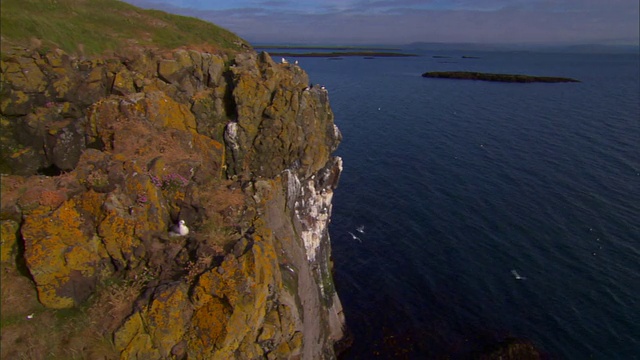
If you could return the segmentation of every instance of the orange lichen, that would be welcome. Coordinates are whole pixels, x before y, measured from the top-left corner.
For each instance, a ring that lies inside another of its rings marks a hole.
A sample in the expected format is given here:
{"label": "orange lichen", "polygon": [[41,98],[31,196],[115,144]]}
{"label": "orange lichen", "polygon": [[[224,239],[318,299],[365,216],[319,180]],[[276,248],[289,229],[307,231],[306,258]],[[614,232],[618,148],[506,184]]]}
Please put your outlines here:
{"label": "orange lichen", "polygon": [[[299,159],[303,169],[323,167],[328,154],[326,125],[328,117],[309,95],[303,109],[300,89],[308,84],[307,77],[292,78],[271,60],[246,65],[252,69],[242,70],[239,61],[230,71],[219,58],[220,69],[205,65],[204,55],[186,52],[175,56],[179,65],[174,82],[157,79],[157,59],[133,57],[126,64],[113,58],[106,62],[92,62],[81,77],[96,85],[80,87],[96,94],[86,117],[86,140],[89,144],[72,174],[74,182],[63,184],[44,176],[18,182],[7,196],[3,176],[2,205],[18,209],[14,220],[24,217],[25,258],[45,307],[71,307],[81,301],[75,292],[78,286],[98,286],[96,302],[103,302],[100,291],[114,267],[120,270],[116,281],[144,283],[103,312],[114,317],[112,324],[88,312],[91,320],[102,324],[103,334],[112,335],[121,358],[260,358],[264,357],[277,358],[297,358],[302,344],[301,328],[293,299],[278,297],[283,288],[278,260],[286,261],[282,243],[276,253],[276,238],[260,218],[265,203],[282,196],[282,184],[266,178]],[[232,158],[234,173],[263,177],[252,201],[250,190],[225,180],[225,148],[221,141],[227,119],[237,120],[243,131],[238,138],[242,151]],[[166,240],[167,222],[177,215],[186,218],[193,230],[188,237]],[[73,103],[58,104],[36,118],[44,121],[35,125],[49,126],[52,118],[79,118],[60,114],[80,112]],[[155,186],[150,175],[162,180],[169,174],[179,174],[188,180],[184,186]],[[2,225],[2,259],[15,255],[5,251],[5,238],[15,243],[16,224]],[[76,94],[62,76],[44,97],[59,93]],[[295,247],[295,231],[277,229],[279,240]],[[32,101],[31,92],[12,92],[13,101]],[[65,120],[44,128],[54,134],[71,124]],[[220,73],[228,70],[235,74],[232,84]],[[133,306],[134,298],[145,299],[144,306]],[[98,101],[99,93],[111,90],[111,95]],[[219,256],[233,249],[217,267]],[[142,285],[153,294],[140,296]],[[202,133],[196,133],[196,116]],[[291,308],[277,304],[288,301]],[[250,226],[255,228],[253,235],[247,230]]]}
{"label": "orange lichen", "polygon": [[78,199],[78,206],[79,210],[83,211],[91,215],[93,219],[97,219],[101,218],[102,210],[102,205],[106,196],[105,194],[98,193],[92,190],[89,190],[81,195]]}
{"label": "orange lichen", "polygon": [[71,279],[72,273],[78,273],[84,277],[90,277],[96,274],[97,264],[104,255],[99,243],[95,238],[84,233],[82,229],[85,220],[75,208],[76,204],[74,200],[68,200],[49,216],[47,212],[36,211],[26,217],[21,230],[25,245],[25,259],[36,284],[40,302],[47,307],[56,308],[72,307],[75,303],[71,295],[60,295],[61,290]]}
{"label": "orange lichen", "polygon": [[236,305],[240,299],[245,278],[241,272],[238,261],[235,257],[228,255],[220,266],[221,270],[215,273],[218,276],[219,282],[217,282],[218,287],[212,290],[217,294],[224,295],[232,307]]}
{"label": "orange lichen", "polygon": [[187,285],[182,283],[174,287],[168,288],[155,296],[145,316],[147,320],[148,330],[156,346],[166,355],[176,343],[178,343],[186,332],[187,325],[191,319],[192,310],[189,303]]}
{"label": "orange lichen", "polygon": [[180,130],[187,130],[196,133],[196,124],[195,117],[185,105],[177,102],[162,92],[147,92],[144,100],[145,112],[146,117],[153,123],[162,128],[172,128]]}
{"label": "orange lichen", "polygon": [[192,301],[195,306],[198,307],[208,302],[213,298],[214,294],[214,290],[219,282],[219,278],[214,274],[214,270],[211,270],[204,273],[199,277],[196,285],[193,290],[191,298]]}
{"label": "orange lichen", "polygon": [[159,351],[155,348],[150,335],[145,332],[145,327],[143,319],[140,313],[134,313],[114,335],[114,343],[116,349],[121,352],[120,359],[157,359],[161,358]]}
{"label": "orange lichen", "polygon": [[192,318],[188,342],[191,356],[195,358],[203,358],[204,355],[211,352],[218,343],[223,340],[226,334],[226,328],[230,314],[229,311],[220,300],[213,298],[202,307],[195,311]]}
{"label": "orange lichen", "polygon": [[112,258],[124,264],[129,260],[134,258],[133,252],[135,246],[139,245],[139,240],[134,235],[135,223],[133,219],[125,218],[121,217],[116,211],[107,211],[103,220],[98,227],[98,234],[102,239],[107,251]]}

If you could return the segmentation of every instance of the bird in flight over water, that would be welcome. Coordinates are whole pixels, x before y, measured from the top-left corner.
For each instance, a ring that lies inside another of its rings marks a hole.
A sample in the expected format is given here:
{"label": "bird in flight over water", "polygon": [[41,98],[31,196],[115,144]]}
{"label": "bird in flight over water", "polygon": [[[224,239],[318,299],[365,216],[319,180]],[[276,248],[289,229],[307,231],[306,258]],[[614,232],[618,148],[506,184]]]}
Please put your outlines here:
{"label": "bird in flight over water", "polygon": [[359,240],[357,241],[362,242],[362,240],[357,236],[351,232],[348,233],[352,236],[352,238],[355,240]]}
{"label": "bird in flight over water", "polygon": [[511,272],[516,280],[526,280],[526,277],[520,276],[518,272],[515,270],[511,270]]}

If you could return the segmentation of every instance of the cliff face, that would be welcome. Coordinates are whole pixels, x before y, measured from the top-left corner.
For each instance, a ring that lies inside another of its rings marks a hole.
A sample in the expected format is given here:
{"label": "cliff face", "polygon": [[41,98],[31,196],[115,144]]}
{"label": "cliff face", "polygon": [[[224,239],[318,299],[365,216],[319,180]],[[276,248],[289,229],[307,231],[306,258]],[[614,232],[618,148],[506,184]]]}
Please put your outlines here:
{"label": "cliff face", "polygon": [[[275,64],[266,53],[240,52],[234,59],[195,50],[178,50],[162,53],[140,48],[126,50],[111,58],[75,59],[58,50],[42,54],[18,49],[3,55],[1,66],[2,206],[2,357],[24,353],[25,348],[57,356],[196,359],[217,358],[335,358],[334,345],[344,337],[344,319],[340,302],[333,285],[328,232],[332,195],[342,168],[342,160],[331,155],[341,140],[324,89],[307,89],[308,75],[295,64]],[[65,329],[50,342],[35,345],[24,339],[40,332]],[[181,219],[191,228],[187,236],[169,236],[169,227]],[[63,309],[79,309],[68,320]]]}

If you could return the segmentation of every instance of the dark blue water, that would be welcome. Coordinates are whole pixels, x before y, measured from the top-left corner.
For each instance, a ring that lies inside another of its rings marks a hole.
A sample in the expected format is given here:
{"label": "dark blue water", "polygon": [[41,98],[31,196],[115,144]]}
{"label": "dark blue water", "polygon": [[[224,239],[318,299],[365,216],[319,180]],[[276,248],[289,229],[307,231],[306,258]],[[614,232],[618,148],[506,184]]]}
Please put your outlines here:
{"label": "dark blue water", "polygon": [[[640,357],[640,66],[639,55],[571,55],[497,52],[471,54],[481,59],[462,59],[458,53],[436,53],[414,58],[343,59],[299,58],[314,83],[326,84],[337,122],[345,137],[337,153],[344,158],[344,171],[336,193],[331,228],[336,282],[355,341],[347,359],[464,357],[487,344],[512,336],[527,338],[552,358],[581,359],[631,359]],[[421,78],[423,71],[462,70],[573,77],[582,83],[542,84],[514,84]],[[349,232],[360,235],[362,242],[354,241]],[[453,55],[450,59],[431,58],[435,55]],[[527,279],[515,279],[512,269]],[[364,224],[364,235],[354,230]]]}

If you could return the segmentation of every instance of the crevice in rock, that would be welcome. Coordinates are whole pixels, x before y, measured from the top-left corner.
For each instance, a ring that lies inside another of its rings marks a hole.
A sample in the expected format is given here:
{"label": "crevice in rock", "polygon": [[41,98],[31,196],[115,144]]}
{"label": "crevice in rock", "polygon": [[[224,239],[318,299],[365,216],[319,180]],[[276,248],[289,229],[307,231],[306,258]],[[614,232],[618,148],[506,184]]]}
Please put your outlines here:
{"label": "crevice in rock", "polygon": [[100,151],[104,151],[105,149],[105,144],[102,140],[101,138],[97,138],[96,140],[90,143],[87,143],[86,146],[87,149],[95,149]]}
{"label": "crevice in rock", "polygon": [[62,170],[59,168],[54,164],[51,165],[47,167],[42,167],[37,170],[37,174],[39,175],[50,176],[58,176],[62,174]]}
{"label": "crevice in rock", "polygon": [[224,105],[226,114],[229,119],[237,119],[238,116],[236,103],[233,97],[234,81],[233,77],[234,75],[232,71],[228,70],[223,73],[224,80],[225,78],[226,87],[223,102],[224,100]]}
{"label": "crevice in rock", "polygon": [[17,249],[15,257],[16,268],[21,275],[26,277],[30,279],[33,284],[35,284],[35,280],[32,275],[27,265],[26,260],[24,255],[25,253],[25,247],[24,240],[22,236],[20,230],[22,225],[17,229],[16,234],[16,240],[17,238],[16,245]]}

